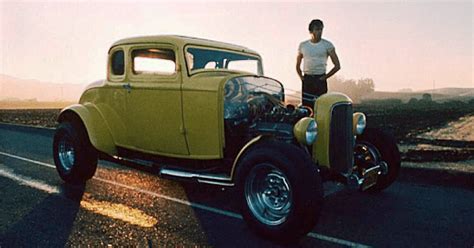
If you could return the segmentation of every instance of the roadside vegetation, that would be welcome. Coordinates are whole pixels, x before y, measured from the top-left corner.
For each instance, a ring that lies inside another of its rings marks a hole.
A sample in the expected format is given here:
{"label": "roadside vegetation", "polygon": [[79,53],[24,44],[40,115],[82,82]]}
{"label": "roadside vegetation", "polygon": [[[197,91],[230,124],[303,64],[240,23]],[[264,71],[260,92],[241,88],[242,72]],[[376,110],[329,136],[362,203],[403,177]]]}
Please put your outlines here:
{"label": "roadside vegetation", "polygon": [[[411,100],[405,103],[398,99],[392,99],[364,101],[354,105],[354,111],[359,111],[365,113],[367,118],[368,127],[374,127],[381,128],[393,134],[398,141],[402,155],[404,161],[422,162],[427,161],[455,161],[470,160],[474,159],[474,141],[450,139],[451,140],[441,140],[434,137],[426,137],[426,135],[420,138],[420,134],[426,133],[438,129],[443,128],[451,122],[456,121],[463,117],[470,116],[474,116],[474,100],[466,101],[448,101],[441,103],[432,100],[430,95],[426,94],[422,99],[417,99]],[[1,109],[6,105],[0,105],[0,122],[53,128],[57,125],[56,120],[61,108],[66,106],[66,103],[54,103],[38,104],[36,101],[36,105],[32,106],[24,103],[17,109]]]}

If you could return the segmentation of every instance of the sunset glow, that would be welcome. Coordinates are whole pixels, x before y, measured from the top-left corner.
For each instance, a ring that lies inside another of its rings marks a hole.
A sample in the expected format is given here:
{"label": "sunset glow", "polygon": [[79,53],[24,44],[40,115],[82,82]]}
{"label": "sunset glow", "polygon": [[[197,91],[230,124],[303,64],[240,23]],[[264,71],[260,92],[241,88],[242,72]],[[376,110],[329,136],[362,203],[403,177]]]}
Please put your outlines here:
{"label": "sunset glow", "polygon": [[473,6],[472,1],[438,2],[339,2],[333,3],[322,2],[304,3],[294,2],[228,3],[202,3],[122,2],[118,3],[81,1],[77,2],[0,2],[0,73],[14,77],[60,83],[86,84],[105,77],[107,51],[111,44],[121,38],[144,35],[175,34],[212,39],[242,45],[258,51],[263,57],[265,75],[278,79],[291,89],[300,89],[300,82],[295,71],[296,55],[299,42],[310,38],[306,27],[311,19],[320,18],[325,22],[323,37],[334,43],[343,68],[336,75],[341,77],[357,79],[365,77],[374,79],[376,90],[393,91],[406,88],[416,90],[449,87],[473,87]]}

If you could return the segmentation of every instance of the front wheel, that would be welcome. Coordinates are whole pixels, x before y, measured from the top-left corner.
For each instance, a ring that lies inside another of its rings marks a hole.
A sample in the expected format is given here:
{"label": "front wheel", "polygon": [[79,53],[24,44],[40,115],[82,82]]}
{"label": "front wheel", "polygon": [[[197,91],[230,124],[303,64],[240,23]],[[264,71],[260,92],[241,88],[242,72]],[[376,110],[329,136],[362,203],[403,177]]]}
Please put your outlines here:
{"label": "front wheel", "polygon": [[401,164],[400,154],[395,140],[393,136],[378,129],[367,129],[361,136],[357,137],[355,148],[355,154],[356,162],[367,165],[381,165],[381,173],[378,177],[375,185],[367,189],[368,192],[379,192],[390,186],[397,178],[400,170]]}
{"label": "front wheel", "polygon": [[265,141],[249,149],[240,162],[237,173],[238,184],[242,201],[242,213],[245,220],[257,233],[273,240],[285,243],[295,241],[310,231],[317,221],[322,207],[323,199],[323,191],[322,182],[316,167],[311,161],[310,157],[299,148],[289,144],[276,141]]}
{"label": "front wheel", "polygon": [[98,159],[97,151],[93,147],[90,142],[86,131],[82,123],[65,121],[65,122],[60,123],[54,136],[53,145],[53,154],[56,167],[59,175],[65,182],[69,183],[78,184],[83,183],[89,179],[92,178],[96,170]]}

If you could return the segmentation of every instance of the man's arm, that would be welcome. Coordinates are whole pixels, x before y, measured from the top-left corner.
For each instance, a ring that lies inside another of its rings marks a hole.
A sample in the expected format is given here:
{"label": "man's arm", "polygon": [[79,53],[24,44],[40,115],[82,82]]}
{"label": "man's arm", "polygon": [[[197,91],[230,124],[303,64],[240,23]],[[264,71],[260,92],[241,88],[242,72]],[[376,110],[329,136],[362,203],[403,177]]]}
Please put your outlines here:
{"label": "man's arm", "polygon": [[301,80],[303,81],[303,75],[301,69],[301,62],[303,58],[303,54],[302,53],[298,53],[297,57],[296,68],[297,73]]}
{"label": "man's arm", "polygon": [[330,78],[333,75],[338,71],[341,69],[340,63],[337,55],[335,49],[332,49],[329,53],[330,58],[334,65],[334,66],[330,71],[329,73],[328,73],[324,76],[319,79],[323,80]]}

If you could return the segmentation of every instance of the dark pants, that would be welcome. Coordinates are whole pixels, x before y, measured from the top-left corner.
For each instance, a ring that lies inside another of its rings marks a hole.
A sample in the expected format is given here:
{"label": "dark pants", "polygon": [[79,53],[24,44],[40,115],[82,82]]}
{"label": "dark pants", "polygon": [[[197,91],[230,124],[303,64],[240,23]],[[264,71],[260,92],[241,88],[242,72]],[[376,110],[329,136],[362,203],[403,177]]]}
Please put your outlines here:
{"label": "dark pants", "polygon": [[326,74],[321,74],[323,75],[304,75],[303,81],[302,84],[302,102],[304,106],[307,106],[313,108],[314,106],[314,101],[315,99],[323,94],[327,93],[328,89],[327,88],[327,80],[320,80],[319,78],[325,75]]}

